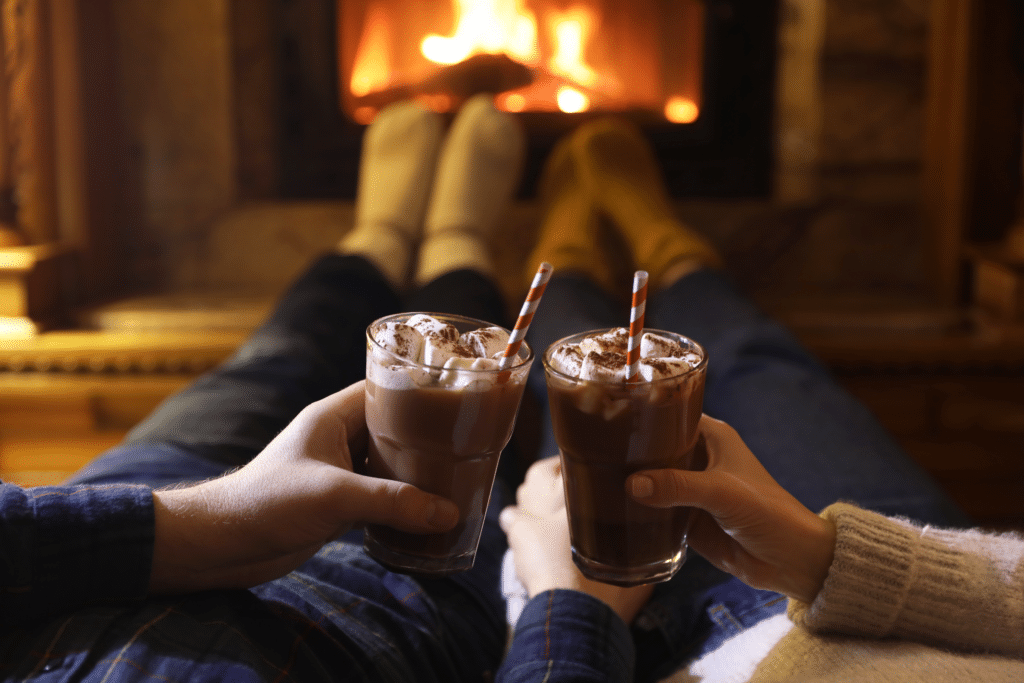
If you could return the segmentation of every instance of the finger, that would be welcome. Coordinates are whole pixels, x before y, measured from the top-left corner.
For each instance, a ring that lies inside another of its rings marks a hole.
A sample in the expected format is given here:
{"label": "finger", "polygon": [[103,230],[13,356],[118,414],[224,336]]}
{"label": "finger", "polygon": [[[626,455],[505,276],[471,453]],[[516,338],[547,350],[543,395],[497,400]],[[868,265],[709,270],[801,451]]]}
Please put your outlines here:
{"label": "finger", "polygon": [[316,410],[322,414],[329,413],[342,419],[347,435],[351,438],[357,437],[366,431],[365,418],[365,380],[361,380],[315,403]]}
{"label": "finger", "polygon": [[451,529],[459,520],[459,511],[456,505],[449,500],[423,491],[409,484],[345,472],[345,484],[343,494],[338,496],[340,521],[355,520],[384,525],[411,532],[434,533]]}
{"label": "finger", "polygon": [[499,516],[499,525],[502,530],[507,535],[518,519],[518,508],[515,506],[506,506],[501,512]]}
{"label": "finger", "polygon": [[626,482],[626,490],[633,499],[644,505],[661,508],[681,506],[690,506],[700,508],[716,515],[722,513],[728,506],[727,502],[733,497],[725,480],[719,473],[711,471],[694,471],[670,469],[641,471],[629,477]]}
{"label": "finger", "polygon": [[738,571],[736,560],[737,546],[736,541],[724,531],[710,514],[702,510],[696,510],[687,534],[687,545],[718,568],[734,574]]}
{"label": "finger", "polygon": [[698,428],[704,440],[708,461],[707,468],[726,467],[731,469],[748,464],[756,458],[736,430],[727,423],[710,417],[703,414]]}
{"label": "finger", "polygon": [[536,461],[529,467],[524,477],[523,485],[531,485],[539,481],[543,481],[548,482],[561,474],[560,456],[551,456]]}

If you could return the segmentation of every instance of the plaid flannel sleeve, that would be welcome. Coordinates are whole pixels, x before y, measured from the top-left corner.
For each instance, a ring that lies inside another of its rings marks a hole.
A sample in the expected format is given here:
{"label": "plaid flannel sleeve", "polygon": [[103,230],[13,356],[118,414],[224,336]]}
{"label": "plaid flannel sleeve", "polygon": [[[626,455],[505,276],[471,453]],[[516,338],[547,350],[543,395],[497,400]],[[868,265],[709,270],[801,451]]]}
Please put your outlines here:
{"label": "plaid flannel sleeve", "polygon": [[0,484],[0,623],[10,624],[51,615],[91,604],[132,601],[144,596],[148,587],[154,540],[154,512],[151,488],[132,485],[22,488],[11,484]]}
{"label": "plaid flannel sleeve", "polygon": [[556,590],[538,594],[528,603],[517,621],[511,646],[496,680],[505,683],[533,681],[592,681],[597,682],[632,681],[635,661],[634,646],[627,626],[607,605],[589,595],[565,590]]}

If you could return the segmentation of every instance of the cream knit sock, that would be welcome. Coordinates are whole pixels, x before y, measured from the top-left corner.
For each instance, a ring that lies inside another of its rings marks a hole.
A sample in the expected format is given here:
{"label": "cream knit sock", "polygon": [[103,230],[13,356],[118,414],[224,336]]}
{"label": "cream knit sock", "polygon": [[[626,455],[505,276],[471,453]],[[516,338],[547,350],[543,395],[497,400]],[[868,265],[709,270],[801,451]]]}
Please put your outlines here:
{"label": "cream knit sock", "polygon": [[405,286],[411,261],[421,230],[443,131],[441,116],[409,101],[392,105],[381,111],[365,133],[358,181],[354,228],[339,241],[338,252],[362,255],[376,265],[394,287],[401,289]]}
{"label": "cream knit sock", "polygon": [[512,115],[495,109],[491,95],[477,95],[467,101],[459,111],[446,138],[440,155],[435,182],[428,207],[415,282],[422,285],[450,271],[468,268],[490,275],[494,274],[489,245],[500,215],[507,207],[519,181],[525,148],[525,136],[520,124]]}

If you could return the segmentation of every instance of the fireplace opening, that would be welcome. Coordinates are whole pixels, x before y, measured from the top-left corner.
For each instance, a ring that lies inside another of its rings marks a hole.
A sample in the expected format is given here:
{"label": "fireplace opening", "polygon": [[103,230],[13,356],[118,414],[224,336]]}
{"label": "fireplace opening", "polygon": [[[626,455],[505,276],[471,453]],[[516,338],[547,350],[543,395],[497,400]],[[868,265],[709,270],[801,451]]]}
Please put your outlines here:
{"label": "fireplace opening", "polygon": [[414,0],[402,3],[379,0],[344,0],[340,5],[340,86],[343,109],[358,123],[370,124],[380,107],[398,99],[415,99],[440,112],[453,112],[465,98],[479,91],[493,92],[498,109],[517,112],[624,112],[686,125],[699,117],[705,4],[699,0],[635,0],[628,5],[610,0],[574,0],[570,6],[555,0]]}
{"label": "fireplace opening", "polygon": [[527,131],[528,149],[520,197],[533,198],[540,170],[555,141],[589,118],[611,114],[633,118],[651,141],[673,197],[762,197],[770,195],[772,121],[778,0],[751,2],[714,0],[554,0],[320,0],[320,12],[306,13],[304,22],[284,22],[282,50],[282,195],[294,198],[354,198],[362,132],[382,107],[399,99],[413,99],[450,116],[464,99],[478,92],[494,93],[496,106],[520,117]]}

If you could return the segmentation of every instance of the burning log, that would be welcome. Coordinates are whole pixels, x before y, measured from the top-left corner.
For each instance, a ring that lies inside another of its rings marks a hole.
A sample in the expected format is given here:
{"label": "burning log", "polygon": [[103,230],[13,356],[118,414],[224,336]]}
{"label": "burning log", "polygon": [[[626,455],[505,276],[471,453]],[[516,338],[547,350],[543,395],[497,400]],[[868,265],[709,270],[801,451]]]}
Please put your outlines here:
{"label": "burning log", "polygon": [[437,73],[415,84],[392,86],[356,99],[357,106],[366,106],[379,109],[393,102],[412,98],[421,95],[447,95],[457,103],[479,93],[497,94],[529,85],[534,81],[534,74],[531,69],[505,55],[479,54],[453,65],[442,66]]}

